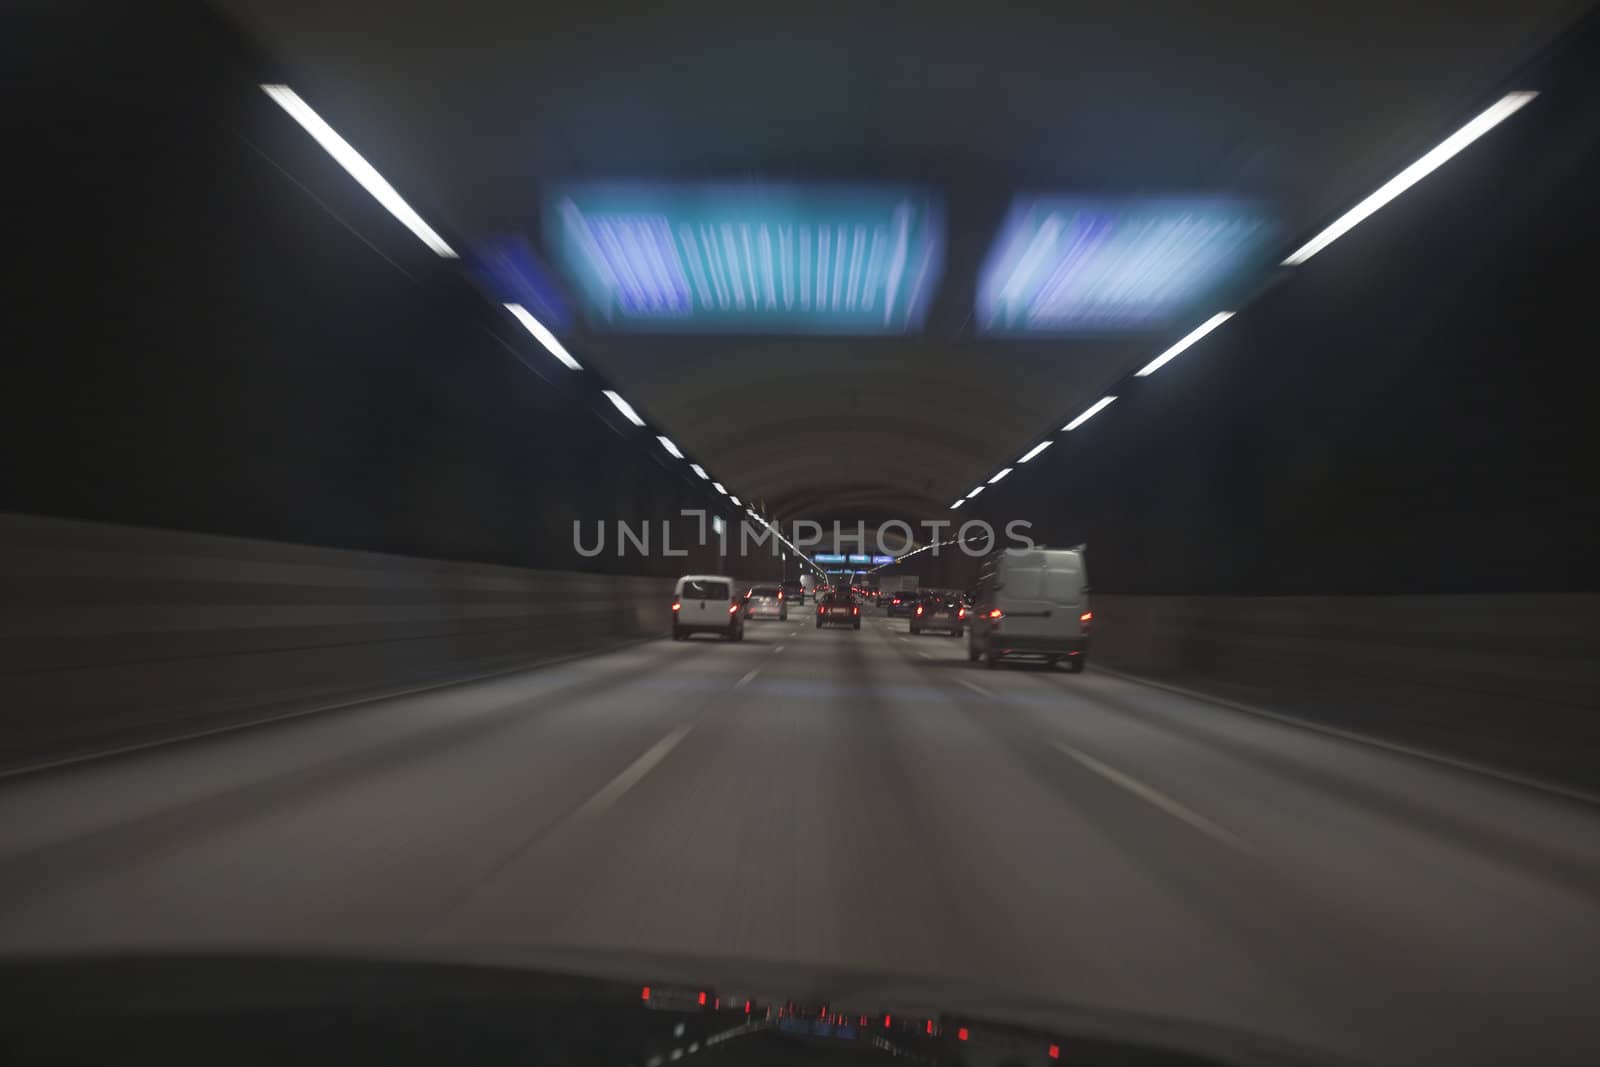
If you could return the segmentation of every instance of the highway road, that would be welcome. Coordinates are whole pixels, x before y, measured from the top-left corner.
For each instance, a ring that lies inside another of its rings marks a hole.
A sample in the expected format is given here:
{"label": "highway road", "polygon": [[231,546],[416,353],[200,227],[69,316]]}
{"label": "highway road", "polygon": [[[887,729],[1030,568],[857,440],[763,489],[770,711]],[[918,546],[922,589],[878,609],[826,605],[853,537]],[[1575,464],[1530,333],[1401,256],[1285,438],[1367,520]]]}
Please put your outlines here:
{"label": "highway road", "polygon": [[1084,674],[970,666],[959,640],[906,634],[906,624],[871,614],[861,632],[819,630],[799,611],[789,623],[751,623],[744,643],[657,641],[538,669],[0,781],[0,951],[257,946],[459,954],[556,947],[633,949],[961,978],[1063,1001],[1210,1022],[1291,1039],[1370,1063],[1600,1063],[1600,811],[1573,800],[1212,705],[1091,668]]}

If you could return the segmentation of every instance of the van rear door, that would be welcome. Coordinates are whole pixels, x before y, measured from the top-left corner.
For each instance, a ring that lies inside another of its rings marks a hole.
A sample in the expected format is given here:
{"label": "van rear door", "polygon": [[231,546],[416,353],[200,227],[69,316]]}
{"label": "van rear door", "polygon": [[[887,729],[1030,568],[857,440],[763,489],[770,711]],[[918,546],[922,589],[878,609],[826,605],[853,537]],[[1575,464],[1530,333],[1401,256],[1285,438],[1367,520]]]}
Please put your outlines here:
{"label": "van rear door", "polygon": [[1000,624],[1003,633],[1029,637],[1074,637],[1081,633],[1080,615],[1084,608],[1086,583],[1080,553],[1068,550],[1033,550],[1007,554],[995,576],[1000,584],[995,593],[995,605],[1004,613]]}

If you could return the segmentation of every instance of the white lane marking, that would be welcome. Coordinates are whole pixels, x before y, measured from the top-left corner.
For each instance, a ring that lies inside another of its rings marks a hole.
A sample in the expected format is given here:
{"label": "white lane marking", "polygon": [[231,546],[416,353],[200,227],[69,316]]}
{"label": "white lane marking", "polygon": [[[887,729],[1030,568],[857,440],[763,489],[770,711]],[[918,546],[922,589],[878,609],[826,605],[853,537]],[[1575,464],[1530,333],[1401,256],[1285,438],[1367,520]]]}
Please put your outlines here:
{"label": "white lane marking", "polygon": [[759,666],[749,671],[736,682],[732,688],[736,690],[741,688],[753,681],[760,671]]}
{"label": "white lane marking", "polygon": [[992,693],[980,685],[974,682],[964,678],[957,678],[958,682],[971,690],[985,697],[993,697]]}
{"label": "white lane marking", "polygon": [[933,657],[931,653],[925,650],[919,650],[918,655],[926,659],[932,659]]}
{"label": "white lane marking", "polygon": [[581,821],[595,818],[601,815],[635,785],[675,748],[692,729],[692,724],[682,724],[675,728],[627,767],[582,805],[574,815],[574,819]]}
{"label": "white lane marking", "polygon": [[1252,850],[1234,834],[1155,789],[1058,740],[1056,744],[1066,755],[1088,769],[1210,837],[1248,854]]}
{"label": "white lane marking", "polygon": [[1198,701],[1354,743],[1366,745],[1416,759],[1507,782],[1529,789],[1558,795],[1592,805],[1600,805],[1600,793],[1584,791],[1542,779],[1522,775],[1389,741],[1377,737],[1319,723],[1221,697],[1099,665],[1096,669],[1101,673],[1141,685],[1163,690]]}

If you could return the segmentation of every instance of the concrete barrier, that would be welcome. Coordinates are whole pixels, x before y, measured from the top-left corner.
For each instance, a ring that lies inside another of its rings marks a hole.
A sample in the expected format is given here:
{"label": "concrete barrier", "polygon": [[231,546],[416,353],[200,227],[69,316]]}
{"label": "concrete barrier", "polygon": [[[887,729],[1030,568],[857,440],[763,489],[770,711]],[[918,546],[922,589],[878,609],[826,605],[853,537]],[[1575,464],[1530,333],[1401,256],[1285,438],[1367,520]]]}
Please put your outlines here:
{"label": "concrete barrier", "polygon": [[1438,753],[1591,789],[1600,788],[1600,595],[1542,595],[1182,597],[1096,595],[1093,661],[1124,671]]}
{"label": "concrete barrier", "polygon": [[11,767],[283,714],[311,706],[458,678],[667,633],[671,579],[596,575],[463,563],[27,516],[0,515],[0,767]]}

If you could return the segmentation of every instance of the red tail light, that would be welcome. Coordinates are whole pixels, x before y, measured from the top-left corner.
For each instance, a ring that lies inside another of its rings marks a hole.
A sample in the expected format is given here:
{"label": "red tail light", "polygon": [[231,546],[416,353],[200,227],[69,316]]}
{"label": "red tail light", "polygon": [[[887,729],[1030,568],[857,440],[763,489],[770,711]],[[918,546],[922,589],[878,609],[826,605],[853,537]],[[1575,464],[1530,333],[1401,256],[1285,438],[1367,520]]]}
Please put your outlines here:
{"label": "red tail light", "polygon": [[740,606],[738,603],[730,604],[729,610],[729,614],[734,614],[738,612]]}
{"label": "red tail light", "polygon": [[928,1035],[932,1035],[934,1032],[934,1024],[932,1020],[927,1020],[925,1027],[925,1031]]}
{"label": "red tail light", "polygon": [[670,607],[673,612],[677,612],[681,610],[681,602],[675,600]]}
{"label": "red tail light", "polygon": [[698,996],[698,1001],[699,1005],[704,1006],[707,1002],[707,994],[704,992],[700,992]]}
{"label": "red tail light", "polygon": [[897,605],[901,602],[900,598],[896,597],[892,599],[892,605]]}
{"label": "red tail light", "polygon": [[819,605],[817,611],[819,615],[825,614],[825,610],[823,606]]}
{"label": "red tail light", "polygon": [[859,607],[852,606],[852,615],[859,615]]}
{"label": "red tail light", "polygon": [[860,1016],[858,1025],[864,1028],[867,1024],[867,1016],[865,1015]]}
{"label": "red tail light", "polygon": [[651,987],[647,986],[642,987],[641,1000],[649,1000],[651,993]]}
{"label": "red tail light", "polygon": [[1093,617],[1092,612],[1085,612],[1080,615],[1080,621],[1086,623],[1091,621]]}
{"label": "red tail light", "polygon": [[1048,1048],[1048,1055],[1051,1060],[1060,1060],[1060,1046],[1056,1044],[1051,1044]]}
{"label": "red tail light", "polygon": [[992,620],[997,620],[1003,618],[1003,612],[1001,609],[995,608],[988,613],[988,617]]}
{"label": "red tail light", "polygon": [[883,1027],[886,1029],[891,1026],[891,1015],[885,1014],[883,1018]]}
{"label": "red tail light", "polygon": [[778,598],[780,601],[784,599],[784,594],[782,590],[778,590]]}
{"label": "red tail light", "polygon": [[748,1015],[751,1011],[751,1003],[748,999],[744,1003],[744,1013]]}
{"label": "red tail light", "polygon": [[966,616],[966,611],[964,607],[958,609],[958,618],[963,620]]}
{"label": "red tail light", "polygon": [[918,605],[915,610],[915,614],[919,616],[923,614],[924,609],[922,605]]}
{"label": "red tail light", "polygon": [[957,1033],[958,1041],[964,1042],[968,1040],[969,1036],[969,1030],[965,1027],[959,1027]]}

